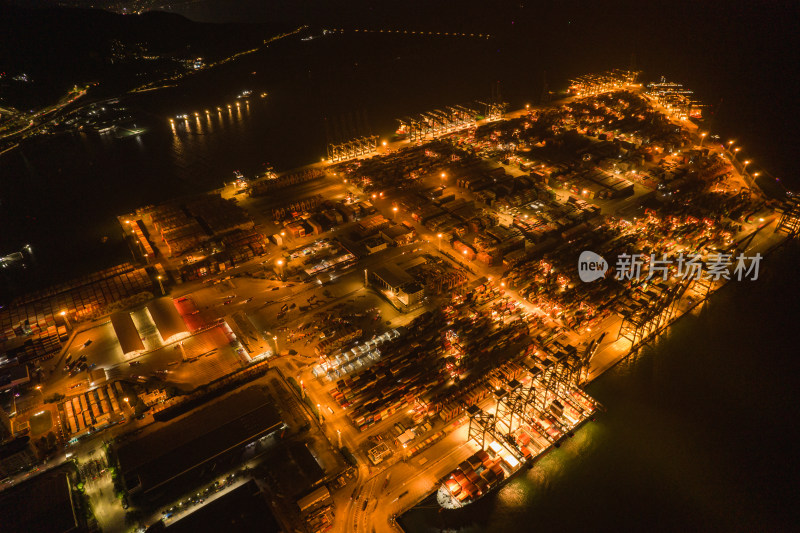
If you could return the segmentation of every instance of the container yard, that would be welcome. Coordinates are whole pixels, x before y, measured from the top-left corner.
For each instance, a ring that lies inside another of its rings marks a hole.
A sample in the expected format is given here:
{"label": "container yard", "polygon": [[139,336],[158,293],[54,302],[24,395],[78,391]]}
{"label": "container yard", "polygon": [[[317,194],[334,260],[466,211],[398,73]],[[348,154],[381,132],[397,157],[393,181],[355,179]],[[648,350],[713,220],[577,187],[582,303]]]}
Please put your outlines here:
{"label": "container yard", "polygon": [[119,308],[142,302],[153,294],[153,279],[144,268],[138,268],[128,262],[75,280],[17,298],[0,310],[0,326],[2,330],[2,340],[7,343],[6,356],[20,364],[50,359],[60,351],[72,328],[77,324],[96,319]]}
{"label": "container yard", "polygon": [[111,424],[120,422],[125,419],[125,414],[120,404],[126,404],[123,400],[126,396],[118,381],[94,389],[80,395],[71,397],[58,404],[58,410],[60,418],[63,422],[62,429],[65,440],[77,439],[94,431],[99,431]]}
{"label": "container yard", "polygon": [[[647,96],[626,88],[626,82],[611,75],[592,83],[616,82],[585,97],[546,109],[526,110],[509,119],[486,123],[421,144],[407,145],[363,159],[338,163],[329,168],[373,202],[378,212],[409,225],[432,252],[420,265],[402,271],[421,281],[431,301],[423,314],[405,324],[399,338],[373,347],[328,355],[313,373],[359,434],[385,436],[386,421],[407,420],[417,429],[432,421],[442,425],[469,422],[468,440],[481,449],[442,480],[438,503],[452,509],[475,501],[561,441],[593,416],[600,407],[580,389],[614,345],[625,344],[616,361],[718,288],[731,276],[687,278],[681,262],[691,256],[708,268],[743,251],[763,224],[764,204],[758,193],[745,193],[728,154],[695,146],[696,135],[654,109]],[[635,276],[615,277],[606,273],[603,283],[585,283],[579,277],[577,255],[587,249],[607,259],[633,255],[643,259]],[[369,280],[392,292],[392,277],[377,269]],[[397,449],[408,458],[408,437],[403,431],[396,438]],[[362,238],[369,233],[368,227],[387,223],[377,215],[362,224]],[[437,440],[434,428],[427,439]]]}

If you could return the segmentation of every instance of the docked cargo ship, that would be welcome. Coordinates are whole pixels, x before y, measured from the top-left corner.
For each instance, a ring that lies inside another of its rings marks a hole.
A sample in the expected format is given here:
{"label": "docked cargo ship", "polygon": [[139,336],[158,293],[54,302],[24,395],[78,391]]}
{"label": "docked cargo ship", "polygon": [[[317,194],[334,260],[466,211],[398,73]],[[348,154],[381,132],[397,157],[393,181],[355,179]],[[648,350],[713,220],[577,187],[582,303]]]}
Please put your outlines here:
{"label": "docked cargo ship", "polygon": [[535,459],[545,453],[565,438],[572,435],[572,431],[593,416],[599,408],[598,403],[576,388],[565,395],[547,402],[547,407],[541,409],[531,406],[518,421],[518,425],[500,441],[496,440],[489,442],[487,447],[476,452],[443,479],[436,495],[439,506],[448,509],[458,509],[475,502],[484,496],[498,489],[527,465],[531,465]]}
{"label": "docked cargo ship", "polygon": [[446,477],[436,494],[437,501],[442,508],[453,509],[460,508],[476,501],[485,495],[497,489],[522,468],[522,464],[509,454],[507,458],[497,457],[492,457],[487,450],[480,450],[460,464],[451,474]]}

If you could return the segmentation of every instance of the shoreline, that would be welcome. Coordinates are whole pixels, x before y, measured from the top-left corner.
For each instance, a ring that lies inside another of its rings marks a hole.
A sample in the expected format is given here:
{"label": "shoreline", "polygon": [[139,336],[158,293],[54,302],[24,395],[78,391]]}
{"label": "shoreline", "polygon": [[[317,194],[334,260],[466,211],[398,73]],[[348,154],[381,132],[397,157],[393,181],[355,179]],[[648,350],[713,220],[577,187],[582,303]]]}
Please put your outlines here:
{"label": "shoreline", "polygon": [[[668,330],[681,319],[695,310],[698,306],[707,302],[711,297],[731,284],[733,280],[727,280],[726,282],[718,286],[711,288],[704,298],[697,299],[688,307],[674,316],[665,324],[640,341],[621,356],[615,358],[608,364],[595,371],[587,381],[583,384],[581,388],[585,389],[585,387],[600,377],[606,372],[611,369],[655,340],[660,335]],[[792,240],[782,235],[777,241],[765,247],[758,248],[753,252],[760,253],[764,259],[784,246]],[[776,221],[775,221],[763,227],[765,228],[776,226]],[[774,229],[770,235],[774,237],[777,233]]]}

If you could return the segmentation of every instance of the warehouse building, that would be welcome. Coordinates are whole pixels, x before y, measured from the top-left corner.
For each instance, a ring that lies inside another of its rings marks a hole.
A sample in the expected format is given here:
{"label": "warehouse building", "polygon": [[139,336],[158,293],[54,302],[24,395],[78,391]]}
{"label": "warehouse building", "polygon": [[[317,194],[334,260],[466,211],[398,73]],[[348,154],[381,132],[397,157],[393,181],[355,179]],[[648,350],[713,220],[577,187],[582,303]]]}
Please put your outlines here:
{"label": "warehouse building", "polygon": [[147,310],[156,326],[164,343],[168,343],[189,335],[189,330],[177,310],[172,299],[168,297],[163,297],[150,301],[146,306]]}
{"label": "warehouse building", "polygon": [[282,531],[275,517],[255,481],[251,480],[246,483],[205,505],[169,525],[159,529],[174,533],[194,533],[198,531],[225,531],[231,529],[235,531],[258,531],[264,533],[278,533]]}
{"label": "warehouse building", "polygon": [[63,468],[41,474],[15,487],[4,490],[0,495],[0,530],[12,532],[60,533],[67,533],[87,530],[75,510],[72,487],[69,475]]}
{"label": "warehouse building", "polygon": [[130,313],[124,311],[120,311],[111,314],[110,318],[113,328],[123,352],[124,356],[133,356],[146,351],[139,333],[131,317]]}
{"label": "warehouse building", "polygon": [[411,277],[405,270],[394,264],[388,264],[375,269],[371,272],[372,277],[379,286],[389,291],[396,292],[404,285],[413,281]]}
{"label": "warehouse building", "polygon": [[166,424],[162,427],[137,438],[122,442],[116,449],[120,474],[127,491],[149,499],[157,498],[170,486],[181,486],[185,483],[200,482],[206,473],[230,467],[238,463],[246,446],[277,431],[284,425],[278,413],[265,393],[256,387],[250,387]]}

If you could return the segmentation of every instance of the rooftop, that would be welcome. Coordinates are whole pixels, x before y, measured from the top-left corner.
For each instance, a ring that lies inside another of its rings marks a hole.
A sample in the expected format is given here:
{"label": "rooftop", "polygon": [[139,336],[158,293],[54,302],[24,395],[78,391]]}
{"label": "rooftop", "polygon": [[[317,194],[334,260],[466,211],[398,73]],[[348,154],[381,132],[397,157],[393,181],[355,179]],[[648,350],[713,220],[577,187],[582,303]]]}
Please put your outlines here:
{"label": "rooftop", "polygon": [[120,468],[129,490],[137,485],[137,478],[145,492],[158,487],[236,448],[253,441],[278,429],[282,423],[279,415],[265,394],[258,387],[251,387],[176,420],[138,438],[122,443],[117,450]]}
{"label": "rooftop", "polygon": [[166,530],[172,533],[206,531],[258,531],[266,533],[277,533],[282,531],[255,482],[250,481],[202,507],[183,518],[171,524]]}
{"label": "rooftop", "polygon": [[390,287],[396,289],[409,282],[413,279],[401,268],[394,264],[387,264],[377,268],[373,271],[374,275],[378,277]]}
{"label": "rooftop", "polygon": [[27,531],[41,533],[64,533],[78,530],[78,523],[72,504],[70,483],[68,473],[62,470],[43,473],[18,486],[6,490],[0,493],[0,528],[4,531]]}

